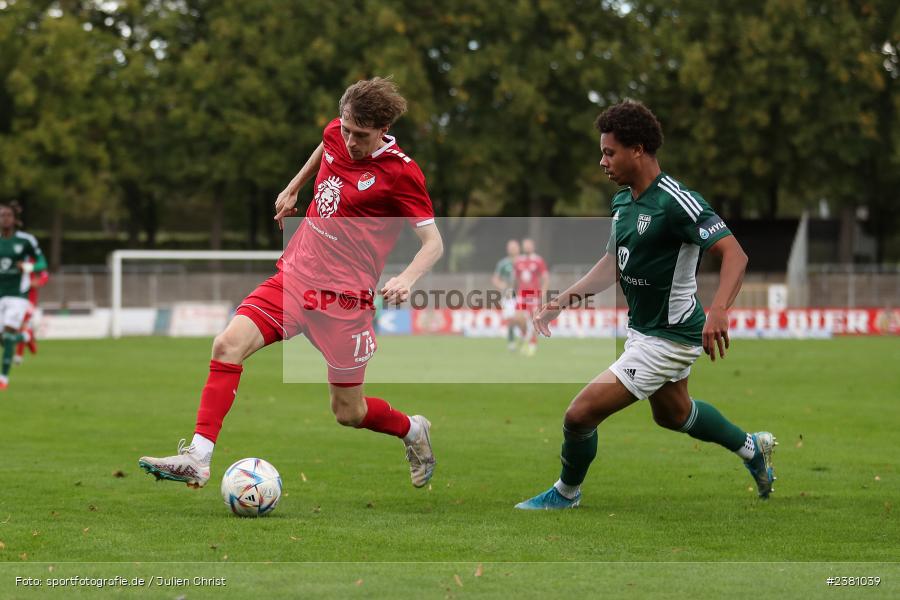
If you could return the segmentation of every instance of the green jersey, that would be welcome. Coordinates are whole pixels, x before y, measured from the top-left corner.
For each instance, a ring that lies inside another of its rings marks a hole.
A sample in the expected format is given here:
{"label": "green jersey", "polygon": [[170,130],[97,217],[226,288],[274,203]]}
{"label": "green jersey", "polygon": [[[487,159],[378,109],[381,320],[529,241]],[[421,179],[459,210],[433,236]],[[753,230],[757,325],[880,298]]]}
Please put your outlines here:
{"label": "green jersey", "polygon": [[696,274],[703,251],[731,233],[727,226],[700,195],[685,188],[662,172],[638,198],[632,199],[630,187],[618,191],[612,200],[613,230],[606,251],[615,256],[620,277],[619,281],[629,308],[629,327],[641,333],[695,346],[701,345],[705,314],[697,296]]}
{"label": "green jersey", "polygon": [[29,278],[21,269],[20,264],[28,259],[33,259],[37,264],[44,258],[35,237],[25,232],[18,231],[9,237],[0,237],[0,297],[12,296],[26,298],[30,285]]}
{"label": "green jersey", "polygon": [[507,289],[513,288],[515,283],[514,264],[514,260],[507,256],[500,260],[497,264],[494,273],[496,276],[506,283]]}

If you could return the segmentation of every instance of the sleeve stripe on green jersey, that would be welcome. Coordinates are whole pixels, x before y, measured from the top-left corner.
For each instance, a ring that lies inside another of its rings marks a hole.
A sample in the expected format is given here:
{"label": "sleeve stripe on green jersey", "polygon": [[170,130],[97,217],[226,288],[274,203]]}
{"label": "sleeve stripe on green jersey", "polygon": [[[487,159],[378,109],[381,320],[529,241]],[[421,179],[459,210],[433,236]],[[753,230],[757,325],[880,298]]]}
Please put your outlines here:
{"label": "sleeve stripe on green jersey", "polygon": [[703,208],[695,198],[676,181],[668,176],[664,176],[663,180],[682,197],[684,198],[688,205],[699,213],[702,212]]}
{"label": "sleeve stripe on green jersey", "polygon": [[664,178],[658,183],[661,188],[672,196],[687,213],[691,218],[695,223],[702,210],[698,203],[689,194],[677,187],[677,184],[673,185],[667,178]]}
{"label": "sleeve stripe on green jersey", "polygon": [[16,231],[15,236],[26,240],[32,244],[36,248],[38,248],[38,243],[36,237],[28,233],[21,231]]}

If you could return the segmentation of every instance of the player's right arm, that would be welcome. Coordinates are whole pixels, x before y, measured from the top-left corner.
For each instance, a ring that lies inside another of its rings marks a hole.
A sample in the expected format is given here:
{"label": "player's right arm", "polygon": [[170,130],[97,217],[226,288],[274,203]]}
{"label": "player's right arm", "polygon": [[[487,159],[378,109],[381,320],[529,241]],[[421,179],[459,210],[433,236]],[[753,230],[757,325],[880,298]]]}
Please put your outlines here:
{"label": "player's right arm", "polygon": [[297,196],[299,191],[308,180],[317,174],[321,162],[323,150],[323,142],[317,146],[307,161],[287,186],[278,196],[275,205],[275,215],[274,220],[278,223],[279,228],[283,230],[283,218],[290,217],[296,215],[298,209],[295,206],[297,202]]}
{"label": "player's right arm", "polygon": [[31,287],[34,288],[43,287],[49,280],[49,268],[45,257],[42,253],[34,264],[34,269],[31,275]]}
{"label": "player's right arm", "polygon": [[562,309],[578,303],[591,295],[599,293],[607,289],[617,281],[618,274],[615,256],[608,252],[596,263],[588,273],[540,309],[534,318],[534,324],[539,333],[550,338],[549,324],[557,318]]}

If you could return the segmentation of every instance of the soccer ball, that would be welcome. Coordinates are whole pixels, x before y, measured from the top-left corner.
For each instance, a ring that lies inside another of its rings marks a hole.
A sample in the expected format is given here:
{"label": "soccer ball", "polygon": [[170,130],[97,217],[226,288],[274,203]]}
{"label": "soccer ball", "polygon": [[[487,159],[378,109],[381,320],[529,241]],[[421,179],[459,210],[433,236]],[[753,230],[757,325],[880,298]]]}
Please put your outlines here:
{"label": "soccer ball", "polygon": [[265,460],[257,458],[246,458],[236,462],[229,467],[224,474],[221,486],[221,493],[224,501],[235,515],[246,517],[255,517],[267,515],[274,510],[281,496],[282,488],[282,480],[276,468]]}

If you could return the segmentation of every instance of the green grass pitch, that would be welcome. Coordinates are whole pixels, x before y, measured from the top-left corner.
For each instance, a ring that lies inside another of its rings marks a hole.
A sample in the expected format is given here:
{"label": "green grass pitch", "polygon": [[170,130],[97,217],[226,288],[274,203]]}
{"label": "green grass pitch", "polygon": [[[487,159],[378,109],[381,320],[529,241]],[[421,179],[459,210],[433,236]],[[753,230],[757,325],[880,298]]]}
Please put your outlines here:
{"label": "green grass pitch", "polygon": [[[216,597],[266,593],[270,597],[528,597],[560,593],[621,596],[711,597],[742,592],[778,597],[848,596],[851,587],[827,587],[826,577],[881,577],[881,583],[864,594],[888,597],[900,594],[900,478],[898,446],[900,420],[900,338],[867,338],[800,341],[735,341],[728,359],[712,364],[703,356],[692,373],[692,395],[713,403],[742,428],[772,430],[781,442],[775,454],[776,492],[768,503],[758,500],[740,460],[723,449],[654,426],[646,402],[637,404],[600,426],[600,451],[586,482],[582,508],[560,513],[522,513],[513,504],[548,487],[557,478],[561,417],[578,384],[373,384],[366,389],[404,411],[429,416],[438,465],[430,488],[412,488],[399,440],[338,426],[330,414],[325,384],[282,384],[280,351],[268,348],[247,362],[238,397],[218,443],[210,485],[198,492],[170,482],[156,482],[137,468],[138,456],[173,454],[178,438],[191,436],[198,395],[206,374],[210,340],[143,339],[41,342],[39,354],[13,370],[11,387],[0,396],[2,480],[0,495],[0,598],[91,596]],[[220,499],[218,481],[231,461],[255,455],[271,461],[282,473],[285,494],[269,518],[252,520],[233,517]],[[49,587],[51,578],[116,576],[144,578],[147,587]],[[382,351],[421,343],[453,360],[461,340],[398,338],[384,341]],[[466,340],[465,350],[489,363],[505,353],[502,340]],[[194,585],[192,577],[226,578],[226,588]],[[154,577],[181,577],[189,583],[165,585]],[[26,586],[15,577],[37,577],[42,586]],[[553,347],[544,345],[544,365]]]}

